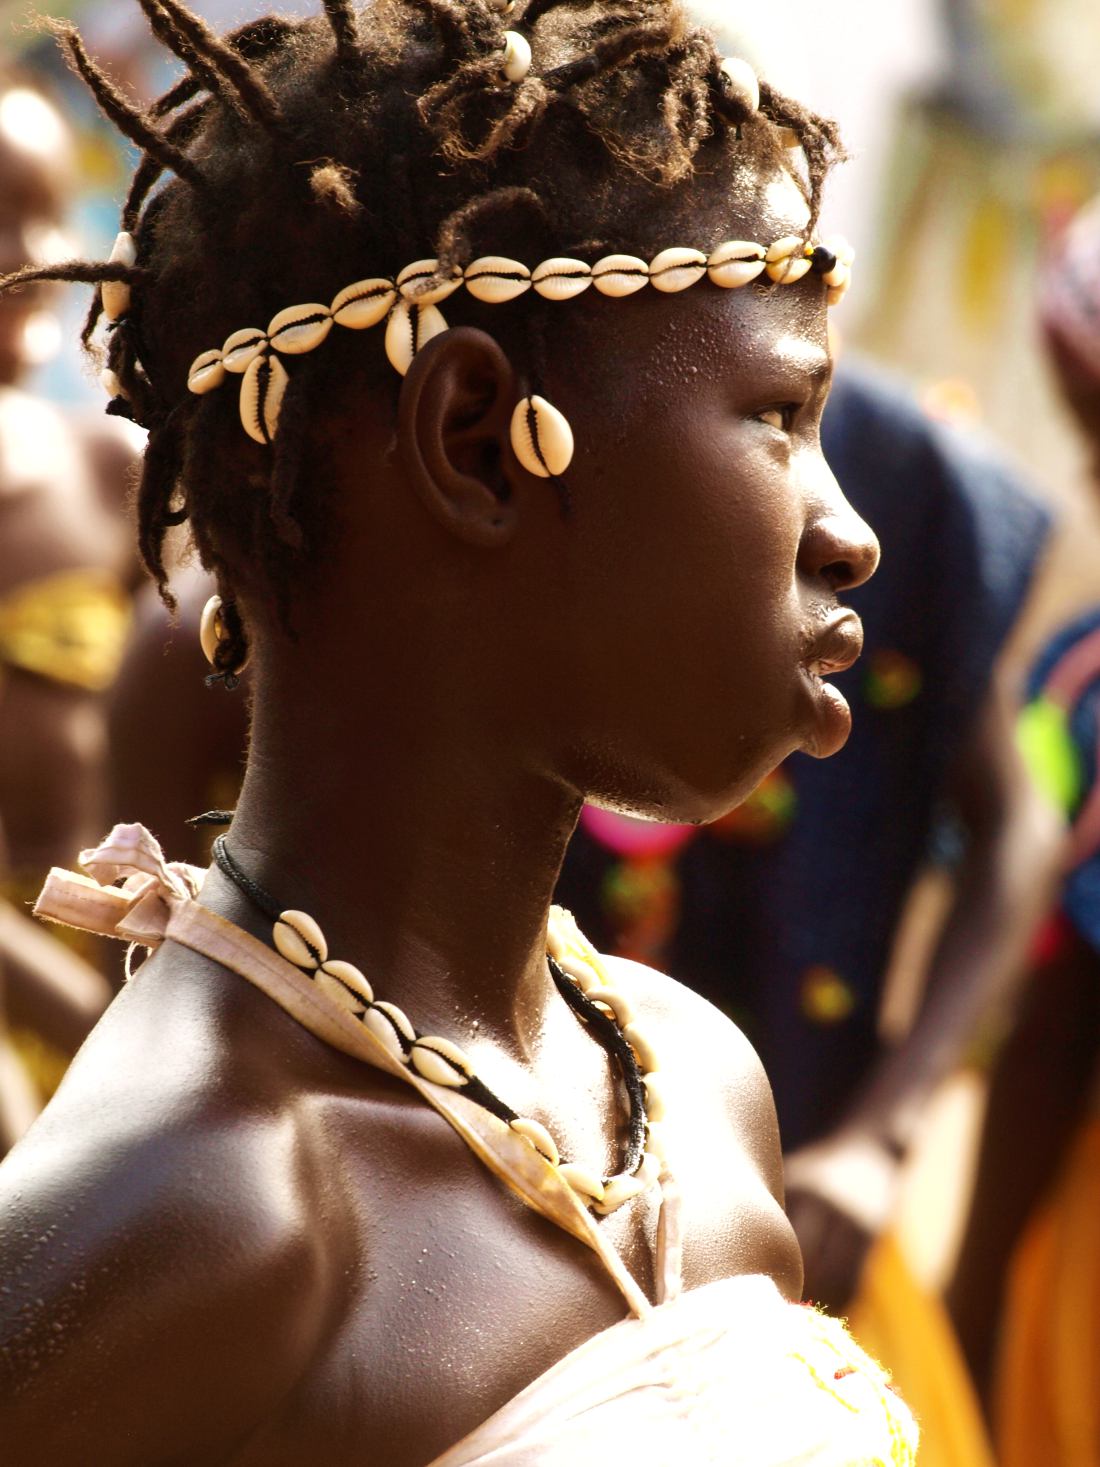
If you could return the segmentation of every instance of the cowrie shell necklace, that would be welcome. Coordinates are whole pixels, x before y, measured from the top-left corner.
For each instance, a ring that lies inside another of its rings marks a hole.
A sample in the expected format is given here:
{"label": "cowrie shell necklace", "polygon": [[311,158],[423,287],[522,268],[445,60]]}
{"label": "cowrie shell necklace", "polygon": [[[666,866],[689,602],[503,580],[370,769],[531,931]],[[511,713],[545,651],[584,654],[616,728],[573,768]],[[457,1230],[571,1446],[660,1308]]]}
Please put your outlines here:
{"label": "cowrie shell necklace", "polygon": [[283,908],[239,866],[222,833],[213,843],[213,858],[219,869],[272,923],[272,941],[279,954],[308,977],[320,995],[358,1020],[399,1064],[408,1066],[429,1083],[462,1091],[530,1144],[570,1187],[583,1205],[605,1216],[658,1183],[666,1165],[663,1129],[666,1099],[655,1047],[645,1027],[637,1022],[634,1003],[627,994],[608,985],[598,958],[566,912],[552,907],[547,936],[547,965],[556,987],[579,1018],[590,1026],[617,1063],[630,1103],[629,1135],[621,1170],[607,1178],[577,1162],[564,1160],[549,1130],[538,1121],[518,1114],[480,1080],[462,1048],[445,1037],[419,1033],[399,1006],[376,997],[373,985],[355,964],[331,957],[323,929],[308,912]]}

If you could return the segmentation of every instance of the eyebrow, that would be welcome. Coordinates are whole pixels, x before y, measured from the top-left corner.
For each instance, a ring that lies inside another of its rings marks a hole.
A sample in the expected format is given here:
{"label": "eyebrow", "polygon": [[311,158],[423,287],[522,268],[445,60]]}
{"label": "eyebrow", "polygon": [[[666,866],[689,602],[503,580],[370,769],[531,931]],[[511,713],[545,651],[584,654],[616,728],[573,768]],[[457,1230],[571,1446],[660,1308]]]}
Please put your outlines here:
{"label": "eyebrow", "polygon": [[785,337],[777,343],[773,356],[777,364],[803,372],[815,387],[828,380],[833,372],[832,358],[821,348],[795,337]]}

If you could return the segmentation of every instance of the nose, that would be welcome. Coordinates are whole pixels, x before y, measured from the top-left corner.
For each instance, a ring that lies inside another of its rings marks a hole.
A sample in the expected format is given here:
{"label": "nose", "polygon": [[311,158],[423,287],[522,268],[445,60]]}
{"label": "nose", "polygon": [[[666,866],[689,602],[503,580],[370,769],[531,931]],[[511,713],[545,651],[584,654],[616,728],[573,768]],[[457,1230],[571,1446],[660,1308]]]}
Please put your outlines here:
{"label": "nose", "polygon": [[825,581],[834,592],[851,590],[867,581],[874,573],[879,563],[880,549],[876,535],[846,499],[835,477],[827,469],[815,484],[799,551],[799,569],[808,577]]}

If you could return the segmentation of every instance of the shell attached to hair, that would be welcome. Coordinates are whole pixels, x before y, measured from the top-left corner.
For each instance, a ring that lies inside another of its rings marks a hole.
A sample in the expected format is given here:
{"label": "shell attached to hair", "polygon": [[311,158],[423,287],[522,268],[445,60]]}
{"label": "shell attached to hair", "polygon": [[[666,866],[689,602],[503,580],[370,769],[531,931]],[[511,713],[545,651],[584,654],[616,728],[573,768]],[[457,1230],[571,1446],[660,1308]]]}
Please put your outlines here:
{"label": "shell attached to hair", "polygon": [[211,666],[216,666],[216,653],[221,637],[221,618],[222,598],[218,595],[213,595],[206,601],[200,620],[199,638],[202,651]]}
{"label": "shell attached to hair", "polygon": [[369,278],[354,283],[341,290],[332,302],[330,309],[333,320],[342,327],[354,330],[366,329],[379,323],[389,312],[397,296],[396,288],[393,280],[382,278]]}
{"label": "shell attached to hair", "polygon": [[504,46],[501,69],[505,79],[513,83],[518,83],[524,80],[530,70],[532,62],[532,53],[529,41],[519,32],[508,30],[504,36]]}
{"label": "shell attached to hair", "polygon": [[460,267],[456,266],[450,278],[423,289],[417,288],[437,275],[440,262],[436,259],[423,259],[404,267],[396,277],[396,284],[401,297],[413,304],[425,306],[444,300],[463,284],[463,273]]}
{"label": "shell attached to hair", "polygon": [[484,256],[474,261],[465,271],[465,283],[468,291],[475,299],[492,304],[506,303],[531,290],[531,273],[527,266],[510,258],[498,256]]}
{"label": "shell attached to hair", "polygon": [[388,321],[385,337],[385,350],[390,363],[400,375],[404,376],[418,353],[429,340],[447,330],[447,324],[437,306],[414,304],[400,298],[395,306]]}
{"label": "shell attached to hair", "polygon": [[280,410],[289,381],[285,367],[277,356],[262,353],[252,360],[243,377],[240,396],[240,417],[246,432],[258,443],[268,445],[275,439]]}
{"label": "shell attached to hair", "polygon": [[473,1066],[462,1050],[446,1038],[434,1037],[419,1037],[413,1045],[410,1054],[410,1059],[414,1067],[424,1078],[437,1084],[451,1088],[460,1088],[466,1085],[474,1075]]}
{"label": "shell attached to hair", "polygon": [[[116,321],[126,314],[131,304],[131,285],[125,281],[102,281],[100,288],[100,293],[104,313],[110,321]],[[107,262],[131,268],[136,264],[137,254],[136,242],[131,233],[125,231],[118,233]]]}
{"label": "shell attached to hair", "polygon": [[258,328],[242,328],[228,336],[222,346],[222,361],[225,371],[236,374],[243,374],[260,353],[266,350],[267,342],[266,334]]}
{"label": "shell attached to hair", "polygon": [[225,371],[222,351],[217,348],[203,352],[195,358],[188,372],[188,388],[193,394],[202,395],[221,386],[225,379]]}
{"label": "shell attached to hair", "polygon": [[758,111],[760,103],[760,90],[757,75],[749,63],[741,58],[729,57],[722,61],[720,69],[724,85],[731,96],[741,103],[750,114]]}
{"label": "shell attached to hair", "polygon": [[535,395],[521,399],[514,411],[511,422],[511,442],[519,462],[530,474],[545,478],[561,476],[568,468],[574,454],[574,438],[569,422],[563,414],[543,397]]}
{"label": "shell attached to hair", "polygon": [[592,268],[592,279],[596,289],[606,296],[619,298],[629,296],[644,288],[649,282],[649,264],[638,257],[624,254],[614,254],[603,257]]}
{"label": "shell attached to hair", "polygon": [[766,252],[766,270],[771,280],[781,284],[791,284],[803,278],[812,267],[812,252],[800,236],[791,235],[773,243]]}
{"label": "shell attached to hair", "polygon": [[285,308],[272,318],[267,329],[267,337],[272,347],[284,354],[303,354],[313,350],[324,342],[332,328],[332,316],[328,307],[318,302]]}
{"label": "shell attached to hair", "polygon": [[707,271],[708,257],[698,250],[686,247],[672,247],[662,251],[651,261],[649,266],[650,280],[655,289],[667,293],[679,292],[697,283]]}
{"label": "shell attached to hair", "polygon": [[281,913],[273,929],[273,940],[279,953],[295,966],[312,971],[326,961],[328,954],[327,942],[319,925],[310,914],[297,910],[288,910]]}
{"label": "shell attached to hair", "polygon": [[578,296],[590,287],[593,278],[591,267],[585,262],[567,257],[555,257],[539,263],[532,272],[531,278],[536,292],[544,298],[555,301],[564,301]]}
{"label": "shell attached to hair", "polygon": [[739,288],[753,281],[764,271],[766,251],[760,244],[749,241],[726,241],[718,246],[711,254],[708,260],[708,274],[713,284],[725,288]]}

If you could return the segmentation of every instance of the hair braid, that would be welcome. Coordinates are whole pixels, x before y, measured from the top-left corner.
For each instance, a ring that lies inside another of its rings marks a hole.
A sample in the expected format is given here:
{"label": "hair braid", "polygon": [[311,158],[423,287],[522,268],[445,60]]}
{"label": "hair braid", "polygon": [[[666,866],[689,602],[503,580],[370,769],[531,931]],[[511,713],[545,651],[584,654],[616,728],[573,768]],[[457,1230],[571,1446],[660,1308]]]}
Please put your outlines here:
{"label": "hair braid", "polygon": [[217,86],[219,81],[226,83],[234,92],[246,111],[270,133],[277,134],[283,130],[283,117],[279,105],[266,83],[234,46],[216,34],[202,19],[176,0],[138,0],[143,10],[152,18],[152,11],[164,12],[168,23],[160,37],[188,65],[201,68],[204,76],[210,76],[209,88],[225,97],[224,87]]}
{"label": "hair braid", "polygon": [[324,10],[335,39],[337,59],[341,66],[350,70],[361,57],[361,46],[358,21],[354,6],[350,0],[324,0]]}
{"label": "hair braid", "polygon": [[131,106],[107,77],[91,60],[75,27],[65,22],[53,21],[49,24],[59,39],[73,67],[89,87],[104,112],[127,137],[145,152],[157,157],[163,166],[193,185],[201,186],[205,180],[197,166],[181,151],[175,147],[135,108]]}

